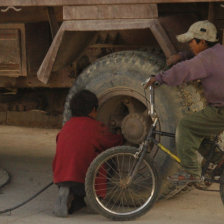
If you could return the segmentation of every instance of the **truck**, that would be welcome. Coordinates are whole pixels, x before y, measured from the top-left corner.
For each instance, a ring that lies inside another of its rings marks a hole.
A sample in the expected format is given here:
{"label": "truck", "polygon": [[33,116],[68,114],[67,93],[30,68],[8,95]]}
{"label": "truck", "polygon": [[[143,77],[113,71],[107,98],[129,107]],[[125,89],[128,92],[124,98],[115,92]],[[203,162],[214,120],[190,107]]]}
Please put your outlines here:
{"label": "truck", "polygon": [[[220,43],[224,44],[224,5],[221,1],[193,0],[64,0],[0,0],[0,124],[58,128],[71,117],[69,101],[74,94],[82,89],[88,89],[96,93],[99,99],[98,118],[113,130],[120,128],[127,144],[137,146],[145,137],[152,120],[148,111],[150,105],[148,92],[142,88],[141,83],[150,76],[166,68],[166,59],[180,51],[187,50],[188,46],[177,42],[176,35],[186,32],[191,24],[199,20],[209,20],[217,26]],[[160,119],[158,129],[170,132],[175,132],[177,122],[184,113],[200,110],[204,105],[204,100],[199,81],[190,84],[173,87],[162,86],[156,90],[156,112]],[[175,168],[165,155],[161,153],[156,155],[161,177],[168,175]],[[178,189],[171,184],[165,182],[160,194],[166,197]],[[175,150],[174,140],[161,137],[160,141],[169,148]]]}

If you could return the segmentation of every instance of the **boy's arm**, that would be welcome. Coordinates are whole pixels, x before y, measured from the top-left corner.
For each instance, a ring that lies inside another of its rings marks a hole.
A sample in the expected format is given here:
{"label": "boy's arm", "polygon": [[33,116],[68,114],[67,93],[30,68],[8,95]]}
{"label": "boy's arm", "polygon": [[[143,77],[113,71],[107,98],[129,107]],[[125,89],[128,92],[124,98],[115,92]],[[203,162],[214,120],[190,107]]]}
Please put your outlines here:
{"label": "boy's arm", "polygon": [[187,50],[186,51],[182,51],[170,56],[171,57],[167,58],[166,62],[167,66],[171,66],[181,61],[189,59],[193,57],[195,55],[191,52],[193,51]]}
{"label": "boy's arm", "polygon": [[123,138],[121,134],[115,134],[111,133],[109,129],[104,124],[100,123],[99,128],[98,138],[98,142],[100,146],[100,151],[104,151],[105,149],[113,147],[118,145],[122,145],[123,143]]}
{"label": "boy's arm", "polygon": [[191,59],[178,63],[168,70],[160,73],[155,77],[157,81],[163,84],[163,83],[172,86],[176,86],[182,84],[182,83],[200,79],[202,79],[208,76],[208,73],[202,61],[203,59],[202,57],[198,55]]}

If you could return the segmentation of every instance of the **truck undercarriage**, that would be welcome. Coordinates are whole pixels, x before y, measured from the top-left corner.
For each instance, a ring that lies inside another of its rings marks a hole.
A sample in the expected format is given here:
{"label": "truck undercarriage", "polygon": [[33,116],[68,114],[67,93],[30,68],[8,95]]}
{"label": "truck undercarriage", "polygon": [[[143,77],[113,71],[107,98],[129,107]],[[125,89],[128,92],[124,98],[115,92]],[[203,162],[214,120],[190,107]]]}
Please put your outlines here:
{"label": "truck undercarriage", "polygon": [[[100,101],[98,119],[107,124],[112,130],[120,127],[128,145],[138,145],[146,135],[151,119],[147,112],[147,98],[140,84],[151,74],[155,74],[165,68],[165,59],[179,51],[187,49],[187,45],[183,45],[177,42],[176,35],[185,32],[193,22],[207,19],[215,23],[218,29],[220,43],[224,43],[223,35],[224,25],[224,9],[221,1],[205,2],[198,1],[126,0],[91,0],[83,1],[79,0],[53,1],[42,0],[10,1],[0,0],[0,124],[60,128],[71,116],[68,102],[75,93],[81,89],[86,88],[96,93]],[[157,94],[157,113],[161,115],[160,128],[166,131],[173,132],[179,119],[183,113],[203,109],[204,101],[201,93],[200,84],[196,82],[188,86],[183,85],[174,89],[162,87]],[[163,155],[159,155],[158,159],[161,175],[165,175],[173,169]],[[164,193],[172,191],[173,186],[165,185]],[[163,139],[164,143],[172,147],[174,142]]]}

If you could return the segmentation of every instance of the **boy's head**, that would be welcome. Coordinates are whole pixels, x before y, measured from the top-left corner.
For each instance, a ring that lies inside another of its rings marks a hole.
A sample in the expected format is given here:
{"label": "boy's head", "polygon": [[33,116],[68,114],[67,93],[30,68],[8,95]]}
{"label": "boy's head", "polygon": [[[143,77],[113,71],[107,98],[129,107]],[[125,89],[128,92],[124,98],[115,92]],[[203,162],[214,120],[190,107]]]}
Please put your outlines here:
{"label": "boy's head", "polygon": [[218,42],[217,34],[217,30],[214,24],[210,22],[207,20],[202,20],[204,21],[200,21],[196,22],[190,26],[189,30],[185,33],[177,36],[177,39],[179,42],[186,43],[194,39],[204,40],[210,42]]}
{"label": "boy's head", "polygon": [[184,43],[187,42],[193,53],[196,55],[210,47],[214,46],[218,41],[217,34],[217,30],[214,24],[208,21],[209,20],[205,20],[203,21],[199,21],[191,25],[188,31],[185,33],[177,36],[177,40],[180,42]]}
{"label": "boy's head", "polygon": [[81,90],[73,96],[70,102],[70,105],[72,116],[76,117],[85,116],[91,116],[95,118],[96,114],[96,111],[98,107],[98,100],[95,94],[88,90]]}

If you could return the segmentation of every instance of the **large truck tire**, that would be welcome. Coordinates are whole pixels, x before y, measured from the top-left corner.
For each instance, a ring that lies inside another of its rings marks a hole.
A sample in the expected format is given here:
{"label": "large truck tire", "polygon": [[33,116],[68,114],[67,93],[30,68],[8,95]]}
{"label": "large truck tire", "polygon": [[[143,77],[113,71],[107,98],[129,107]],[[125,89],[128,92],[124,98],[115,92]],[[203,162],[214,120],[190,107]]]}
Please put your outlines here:
{"label": "large truck tire", "polygon": [[[152,74],[156,74],[164,68],[165,64],[165,59],[161,52],[154,50],[146,52],[136,51],[126,51],[111,54],[100,59],[83,71],[72,86],[67,97],[63,117],[63,123],[70,119],[71,113],[69,106],[69,101],[75,93],[82,89],[87,89],[95,93],[99,99],[99,106],[98,119],[107,124],[111,129],[120,127],[127,143],[135,146],[139,144],[144,138],[151,123],[151,118],[146,111],[149,106],[149,93],[142,87],[141,83]],[[200,93],[194,85],[175,88],[163,85],[156,89],[155,104],[155,108],[156,112],[159,117],[159,122],[158,129],[164,131],[175,133],[176,126],[183,113],[191,110],[194,111],[201,109],[203,106]],[[166,180],[167,176],[174,172],[177,168],[176,164],[163,152],[158,152],[155,157],[155,161],[159,172],[159,176],[163,183],[160,194],[160,198],[169,197],[178,193],[181,189],[170,183]],[[160,142],[175,153],[175,142],[173,138],[165,137],[160,137]]]}

